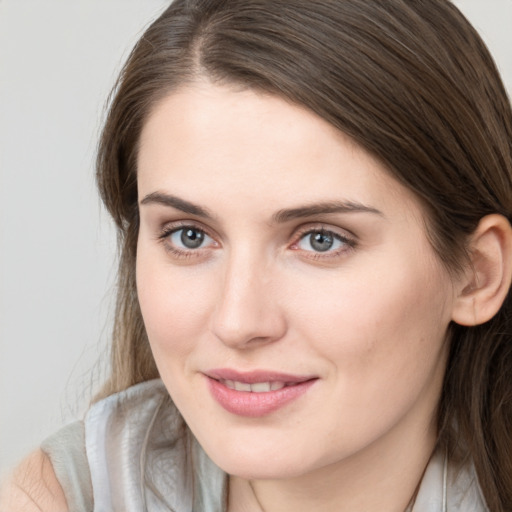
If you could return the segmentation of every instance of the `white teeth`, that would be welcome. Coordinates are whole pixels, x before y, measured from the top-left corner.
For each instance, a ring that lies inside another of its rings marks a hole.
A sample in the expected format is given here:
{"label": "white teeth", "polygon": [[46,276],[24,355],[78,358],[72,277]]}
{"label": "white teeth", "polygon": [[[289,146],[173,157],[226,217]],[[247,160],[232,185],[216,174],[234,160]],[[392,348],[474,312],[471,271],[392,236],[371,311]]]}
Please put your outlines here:
{"label": "white teeth", "polygon": [[239,391],[251,391],[251,384],[235,381],[234,384],[236,390]]}
{"label": "white teeth", "polygon": [[250,384],[237,381],[229,380],[222,380],[222,382],[227,388],[239,391],[249,392],[262,393],[279,390],[285,387],[286,384],[283,382],[263,382]]}
{"label": "white teeth", "polygon": [[224,383],[224,385],[230,389],[235,389],[235,385],[234,381],[230,380],[225,380]]}
{"label": "white teeth", "polygon": [[268,382],[264,382],[262,383],[257,383],[251,384],[251,391],[257,393],[267,392],[271,390],[271,384]]}

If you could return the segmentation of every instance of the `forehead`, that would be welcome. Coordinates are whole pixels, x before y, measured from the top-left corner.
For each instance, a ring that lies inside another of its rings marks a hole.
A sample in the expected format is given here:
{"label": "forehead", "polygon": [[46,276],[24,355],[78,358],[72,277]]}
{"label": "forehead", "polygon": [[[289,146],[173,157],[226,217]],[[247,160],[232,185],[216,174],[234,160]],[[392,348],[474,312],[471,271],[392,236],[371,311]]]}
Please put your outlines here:
{"label": "forehead", "polygon": [[186,87],[169,95],[159,102],[149,116],[141,134],[138,159],[139,197],[158,191],[169,192],[200,203],[229,202],[237,207],[254,205],[261,209],[280,203],[301,203],[339,199],[364,203],[411,202],[417,206],[415,197],[395,180],[379,161],[326,121],[309,110],[273,95],[258,93],[251,90],[238,90],[201,83]]}

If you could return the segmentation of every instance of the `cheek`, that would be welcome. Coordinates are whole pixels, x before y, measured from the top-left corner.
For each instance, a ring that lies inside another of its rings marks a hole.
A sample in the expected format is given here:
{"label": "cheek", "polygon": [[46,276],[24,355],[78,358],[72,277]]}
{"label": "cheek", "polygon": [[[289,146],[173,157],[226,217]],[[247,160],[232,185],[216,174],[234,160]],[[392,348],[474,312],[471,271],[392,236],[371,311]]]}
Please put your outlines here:
{"label": "cheek", "polygon": [[[446,348],[445,337],[450,318],[447,305],[450,291],[445,274],[434,267],[422,266],[422,272],[418,272],[417,266],[398,265],[399,273],[376,268],[364,274],[364,279],[345,279],[317,288],[306,296],[294,297],[297,310],[302,305],[299,327],[309,346],[314,348],[316,357],[328,363],[327,382],[331,391],[325,402],[319,403],[316,428],[320,429],[329,426],[323,442],[327,453],[329,446],[354,448],[376,438],[412,410],[424,407],[426,422],[434,410],[438,401],[444,371]],[[329,411],[330,422],[323,421],[327,412]]]}
{"label": "cheek", "polygon": [[[352,271],[342,278],[323,282],[306,295],[295,296],[296,306],[303,313],[299,316],[303,331],[322,356],[329,360],[340,385],[353,390],[352,396],[375,393],[379,397],[383,392],[403,393],[399,388],[405,385],[414,387],[414,391],[427,382],[442,356],[444,342],[451,315],[450,304],[452,294],[449,277],[435,262],[406,260],[393,257],[374,264],[363,273]],[[395,265],[386,264],[390,259]]]}
{"label": "cheek", "polygon": [[207,320],[209,308],[212,284],[196,275],[194,272],[180,271],[165,262],[159,261],[159,257],[141,247],[138,252],[136,269],[138,297],[144,322],[148,336],[157,364],[159,358],[169,354],[178,359],[191,351],[200,338],[200,334]]}

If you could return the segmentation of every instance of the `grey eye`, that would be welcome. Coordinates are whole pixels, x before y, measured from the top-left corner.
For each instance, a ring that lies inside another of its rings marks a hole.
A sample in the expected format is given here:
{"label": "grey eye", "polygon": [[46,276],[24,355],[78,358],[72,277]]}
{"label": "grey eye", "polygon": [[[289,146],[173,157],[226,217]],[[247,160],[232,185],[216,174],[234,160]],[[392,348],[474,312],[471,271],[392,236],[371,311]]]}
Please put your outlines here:
{"label": "grey eye", "polygon": [[170,237],[172,244],[179,248],[192,250],[197,249],[204,245],[206,241],[209,243],[213,240],[202,231],[196,228],[190,227],[186,227],[177,230],[172,233]]}
{"label": "grey eye", "polygon": [[342,247],[345,242],[341,237],[330,232],[322,231],[314,231],[305,234],[300,240],[298,245],[301,250],[320,252],[325,252]]}

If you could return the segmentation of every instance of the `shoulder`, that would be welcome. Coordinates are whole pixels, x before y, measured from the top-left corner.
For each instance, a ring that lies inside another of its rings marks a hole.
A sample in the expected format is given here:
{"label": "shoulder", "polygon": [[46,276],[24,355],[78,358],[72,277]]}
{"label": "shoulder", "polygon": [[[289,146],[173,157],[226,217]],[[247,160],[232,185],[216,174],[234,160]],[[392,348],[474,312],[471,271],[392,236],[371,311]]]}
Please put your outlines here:
{"label": "shoulder", "polygon": [[59,483],[49,457],[42,450],[38,450],[25,459],[15,470],[3,486],[0,498],[0,512],[67,512],[68,508],[64,493]]}
{"label": "shoulder", "polygon": [[[0,493],[0,512],[34,511],[41,512],[85,512],[93,509],[96,501],[106,510],[114,510],[110,505],[120,489],[133,489],[141,487],[139,464],[125,464],[127,453],[136,460],[143,456],[149,467],[176,466],[175,462],[187,460],[184,423],[160,380],[142,383],[110,396],[92,405],[83,421],[78,421],[68,424],[46,439],[41,445],[41,449],[30,456],[17,468]],[[162,451],[164,445],[171,449]],[[162,479],[168,474],[164,472]],[[116,509],[124,510],[123,506]]]}

